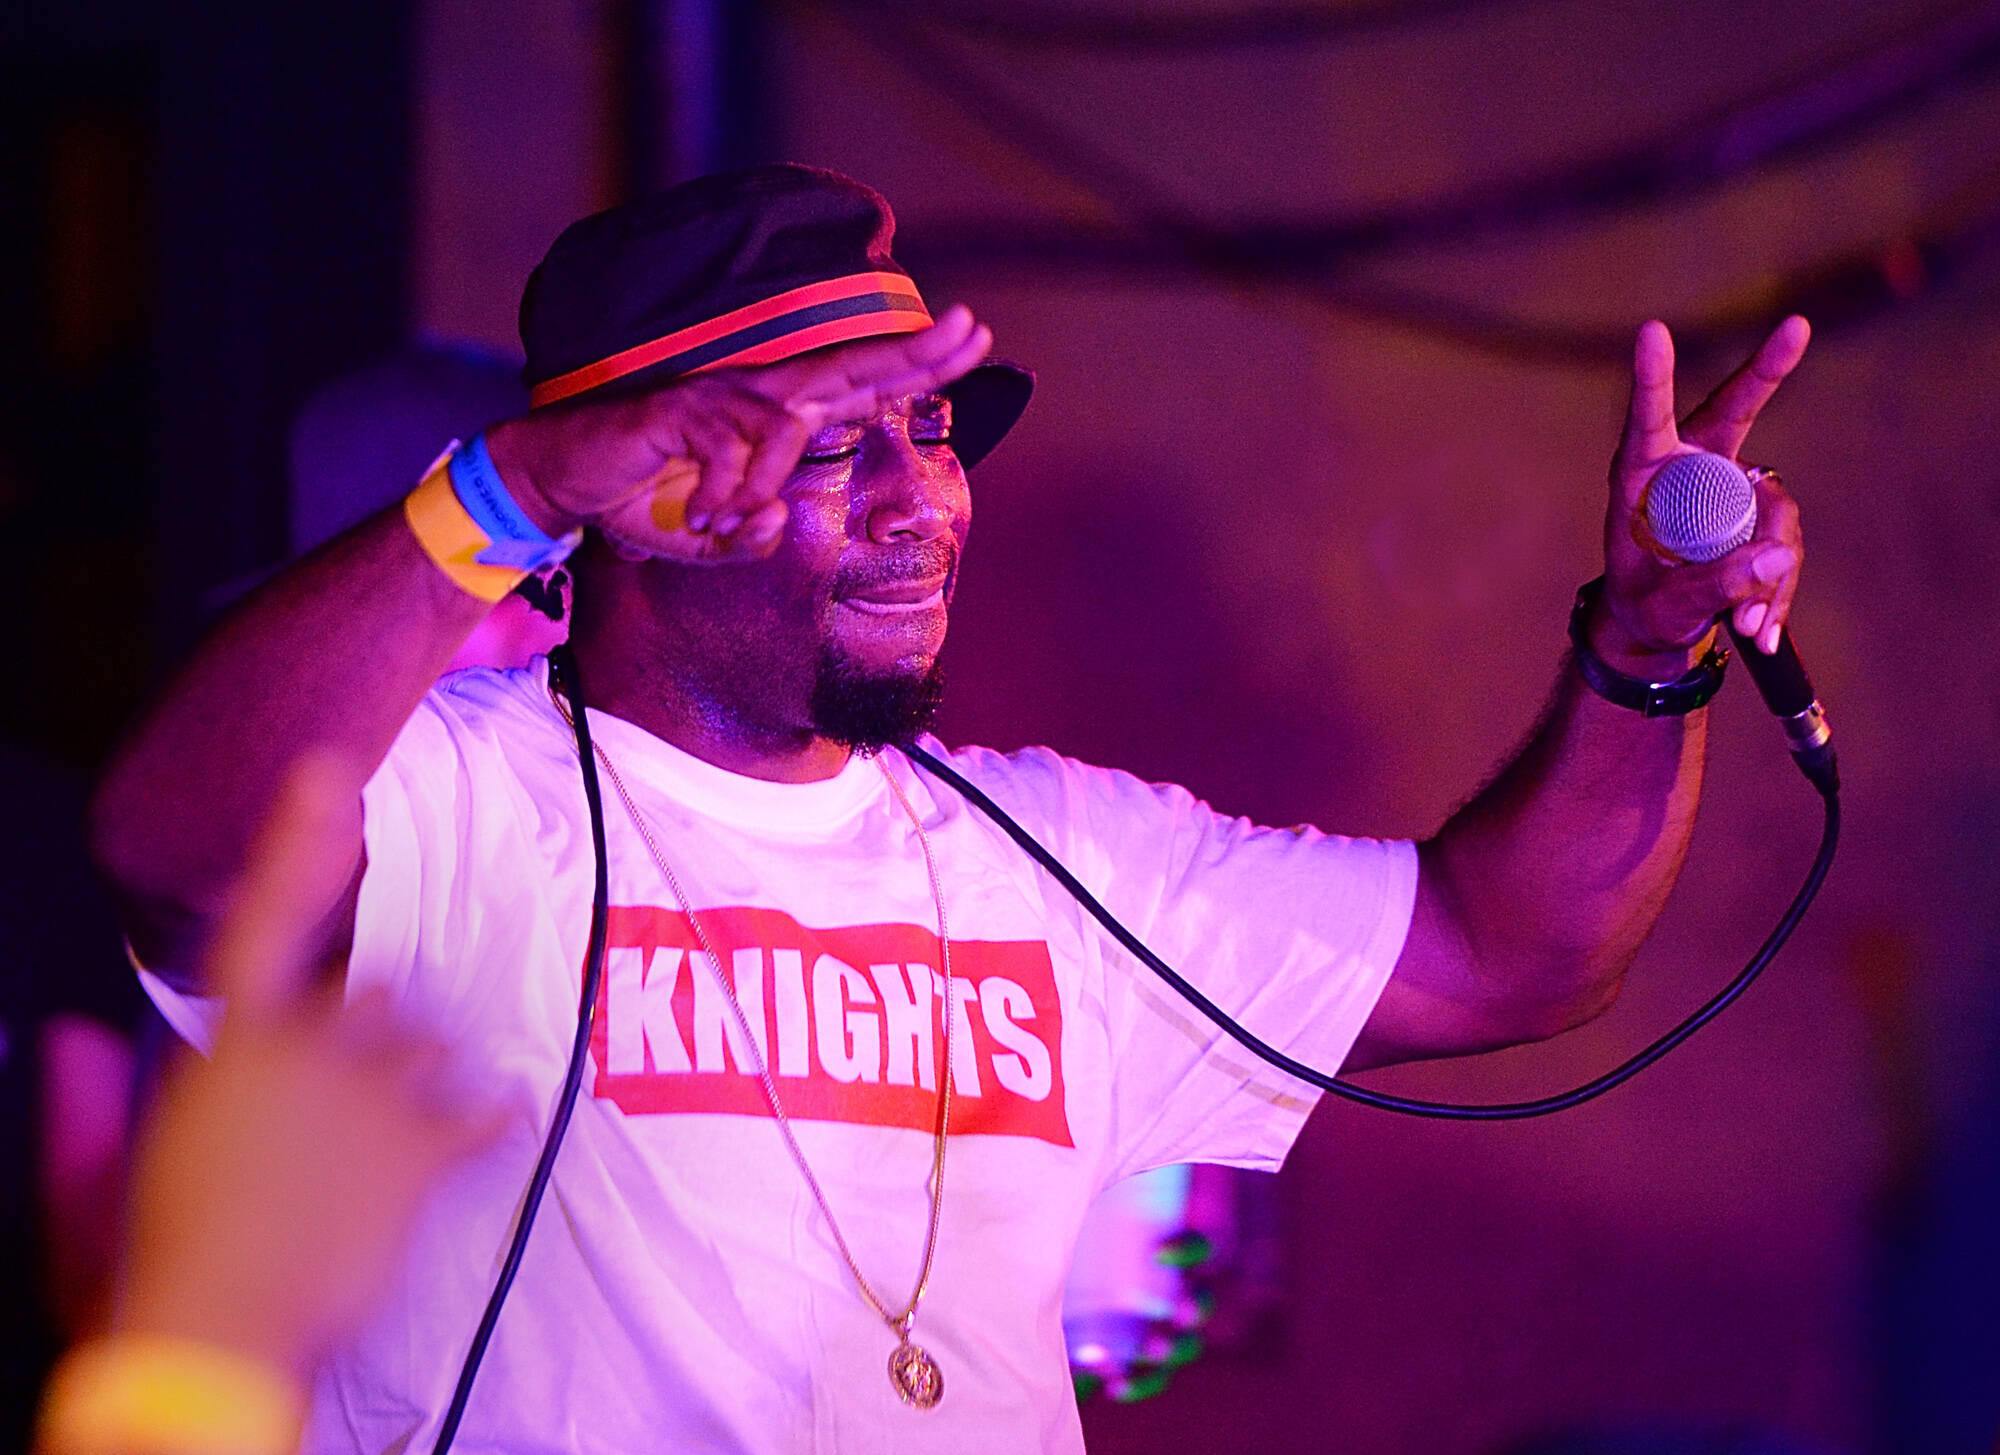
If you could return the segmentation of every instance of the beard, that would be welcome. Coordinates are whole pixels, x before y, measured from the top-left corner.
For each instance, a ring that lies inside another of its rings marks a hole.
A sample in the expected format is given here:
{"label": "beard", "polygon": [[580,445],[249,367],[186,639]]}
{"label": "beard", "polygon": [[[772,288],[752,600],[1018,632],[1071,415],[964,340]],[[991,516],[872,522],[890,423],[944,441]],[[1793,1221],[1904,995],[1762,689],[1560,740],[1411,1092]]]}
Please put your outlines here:
{"label": "beard", "polygon": [[871,673],[830,645],[821,651],[810,703],[813,732],[868,757],[886,746],[907,744],[930,727],[941,701],[945,679],[941,664],[935,657],[926,669],[907,672]]}

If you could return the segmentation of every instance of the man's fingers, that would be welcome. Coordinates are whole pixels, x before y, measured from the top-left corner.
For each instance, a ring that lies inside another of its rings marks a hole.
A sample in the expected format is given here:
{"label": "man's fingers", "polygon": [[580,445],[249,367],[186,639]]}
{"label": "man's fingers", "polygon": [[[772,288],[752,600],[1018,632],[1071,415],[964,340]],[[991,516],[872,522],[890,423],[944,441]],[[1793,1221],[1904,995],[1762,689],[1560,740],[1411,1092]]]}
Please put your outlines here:
{"label": "man's fingers", "polygon": [[732,513],[747,517],[778,496],[786,481],[799,464],[812,433],[805,421],[791,411],[780,409],[753,445],[740,490],[731,505]]}
{"label": "man's fingers", "polygon": [[1652,468],[1676,451],[1680,443],[1674,415],[1674,350],[1671,335],[1663,323],[1654,319],[1642,325],[1635,339],[1632,384],[1624,430],[1614,466],[1626,504],[1634,505]]}
{"label": "man's fingers", "polygon": [[1795,568],[1786,573],[1779,583],[1775,598],[1768,610],[1758,637],[1758,646],[1767,655],[1776,651],[1780,636],[1788,621],[1799,578],[1799,571]]}
{"label": "man's fingers", "polygon": [[1739,617],[1738,629],[1757,638],[1766,654],[1776,649],[1779,634],[1788,620],[1798,583],[1803,550],[1801,521],[1798,507],[1774,476],[1765,476],[1757,481],[1758,525],[1753,545],[1769,544],[1790,550],[1793,564],[1766,594],[1763,611],[1757,613],[1754,623],[1746,626]]}
{"label": "man's fingers", "polygon": [[736,530],[743,520],[776,496],[802,455],[811,434],[804,421],[794,413],[744,388],[702,426],[690,429],[690,447],[698,453],[701,470],[699,482],[686,501],[686,525],[691,531],[726,536]]}
{"label": "man's fingers", "polygon": [[811,430],[843,419],[827,407],[854,392],[875,388],[883,381],[949,353],[961,345],[973,328],[970,311],[956,305],[930,326],[911,333],[857,341],[768,365],[756,371],[756,386],[805,420]]}
{"label": "man's fingers", "polygon": [[737,420],[729,417],[701,416],[687,426],[688,443],[700,468],[699,481],[686,502],[687,523],[692,530],[705,530],[709,519],[733,497],[744,479],[753,453],[752,442],[741,431]]}
{"label": "man's fingers", "polygon": [[309,754],[301,757],[284,779],[267,818],[252,843],[246,867],[210,953],[210,979],[229,1004],[230,1013],[268,1021],[295,1006],[317,979],[313,956],[318,946],[329,893],[354,873],[359,809],[353,774],[331,755]]}
{"label": "man's fingers", "polygon": [[1660,640],[1680,639],[1689,635],[1692,629],[1727,612],[1765,600],[1788,575],[1797,571],[1800,555],[1788,545],[1753,542],[1713,562],[1677,566],[1666,573],[1645,608],[1648,618],[1661,624]]}
{"label": "man's fingers", "polygon": [[758,559],[770,554],[777,544],[789,515],[789,506],[783,499],[774,499],[757,508],[726,532],[722,530],[720,521],[713,537],[715,556],[732,559]]}
{"label": "man's fingers", "polygon": [[933,392],[960,378],[980,363],[991,350],[994,335],[985,325],[974,325],[964,339],[947,351],[933,357],[913,360],[904,371],[879,382],[872,391],[875,402],[863,409],[858,403],[849,403],[850,411],[857,409],[865,415],[897,398]]}
{"label": "man's fingers", "polygon": [[803,363],[799,369],[778,366],[772,371],[785,404],[811,427],[866,418],[895,398],[929,392],[957,379],[979,362],[991,347],[991,331],[975,323],[969,310],[956,304],[930,327],[914,334],[856,343]]}
{"label": "man's fingers", "polygon": [[1751,357],[1690,414],[1681,432],[1684,438],[1706,450],[1734,458],[1762,408],[1801,360],[1811,336],[1807,320],[1795,314],[1782,321],[1763,342]]}

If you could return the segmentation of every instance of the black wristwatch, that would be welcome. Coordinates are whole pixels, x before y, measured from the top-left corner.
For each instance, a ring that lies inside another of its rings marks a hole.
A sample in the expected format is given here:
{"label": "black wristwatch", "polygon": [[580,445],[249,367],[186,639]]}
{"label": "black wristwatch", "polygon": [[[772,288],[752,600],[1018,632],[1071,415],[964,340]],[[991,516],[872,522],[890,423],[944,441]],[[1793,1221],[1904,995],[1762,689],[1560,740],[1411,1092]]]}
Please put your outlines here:
{"label": "black wristwatch", "polygon": [[1618,672],[1597,655],[1587,637],[1587,619],[1605,584],[1601,576],[1579,587],[1569,620],[1568,631],[1579,672],[1593,692],[1616,705],[1653,717],[1683,715],[1706,705],[1721,687],[1730,652],[1717,642],[1685,674],[1668,681],[1649,681]]}

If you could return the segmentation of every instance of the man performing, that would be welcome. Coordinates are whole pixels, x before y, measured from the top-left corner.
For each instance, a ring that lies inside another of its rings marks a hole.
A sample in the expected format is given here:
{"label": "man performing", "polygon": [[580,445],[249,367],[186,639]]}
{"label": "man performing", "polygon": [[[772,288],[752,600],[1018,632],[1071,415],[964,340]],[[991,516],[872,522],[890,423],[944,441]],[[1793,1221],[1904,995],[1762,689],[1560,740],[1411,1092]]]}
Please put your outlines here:
{"label": "man performing", "polygon": [[[891,256],[887,205],[857,182],[795,166],[700,180],[569,228],[531,278],[520,315],[534,408],[440,460],[406,502],[349,531],[262,589],[206,643],[115,761],[95,808],[98,850],[125,899],[135,954],[167,976],[197,963],[277,787],[302,755],[333,754],[352,788],[338,868],[317,887],[327,959],[456,1046],[466,1082],[519,1108],[512,1128],[433,1199],[388,1308],[345,1348],[294,1352],[317,1376],[306,1449],[429,1449],[507,1243],[569,1059],[595,866],[576,745],[546,668],[436,676],[499,593],[573,548],[573,644],[604,775],[609,845],[609,950],[582,1097],[457,1440],[475,1451],[1078,1451],[1082,1440],[1061,1335],[1059,1297],[1077,1225],[1100,1187],[1151,1166],[1201,1160],[1275,1169],[1315,1100],[1312,1090],[1260,1065],[1167,993],[973,806],[898,750],[923,734],[941,689],[936,664],[972,514],[965,474],[1015,422],[1029,387],[962,308],[932,317]],[[1010,755],[926,743],[1021,821],[1152,947],[1252,1030],[1304,1062],[1352,1070],[1544,1039],[1602,1011],[1666,897],[1688,839],[1702,771],[1704,714],[1648,717],[1598,696],[1565,660],[1548,713],[1513,763],[1421,846],[1252,827],[1167,788],[1034,749]],[[1634,511],[1655,468],[1696,447],[1731,456],[1807,341],[1793,318],[1677,429],[1666,329],[1639,333],[1630,414],[1612,469],[1604,577],[1581,628],[1604,672],[1656,683],[1715,671],[1702,656],[1722,612],[1770,645],[1788,613],[1802,557],[1795,509],[1765,476],[1757,538],[1711,564],[1671,564],[1634,534]],[[256,1309],[217,1303],[186,1334],[268,1347]]]}

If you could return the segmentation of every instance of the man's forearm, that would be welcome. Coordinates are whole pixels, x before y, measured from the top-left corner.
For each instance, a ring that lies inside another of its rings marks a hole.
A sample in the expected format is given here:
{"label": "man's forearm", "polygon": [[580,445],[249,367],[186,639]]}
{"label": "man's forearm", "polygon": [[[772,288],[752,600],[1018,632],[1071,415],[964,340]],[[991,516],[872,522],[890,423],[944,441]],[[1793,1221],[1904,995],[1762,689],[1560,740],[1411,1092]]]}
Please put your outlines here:
{"label": "man's forearm", "polygon": [[240,872],[253,829],[266,815],[285,770],[306,753],[326,755],[352,783],[352,854],[343,881],[314,887],[326,913],[335,912],[360,861],[359,791],[424,693],[488,609],[487,603],[458,588],[426,555],[397,507],[392,507],[335,540],[258,591],[196,651],[117,752],[92,805],[95,852],[121,897],[137,950],[146,960],[170,967],[190,963]]}
{"label": "man's forearm", "polygon": [[1622,976],[1665,903],[1687,848],[1701,786],[1707,712],[1652,719],[1600,699],[1584,684],[1573,663],[1565,663],[1551,704],[1526,746],[1486,788],[1449,820],[1423,851],[1425,872],[1451,909],[1494,1019],[1494,1045],[1547,1036],[1584,1020],[1610,1004]]}
{"label": "man's forearm", "polygon": [[[1664,905],[1687,847],[1701,785],[1707,712],[1650,718],[1595,695],[1572,660],[1564,660],[1548,706],[1525,744],[1496,776],[1420,847],[1420,872],[1411,928],[1392,979],[1346,1065],[1350,1071],[1415,1059],[1468,1054],[1546,1038],[1581,1023],[1609,1006],[1627,968]],[[1599,610],[1592,639],[1612,669],[1650,681],[1669,680],[1683,673],[1694,651],[1648,652],[1636,646]]]}

